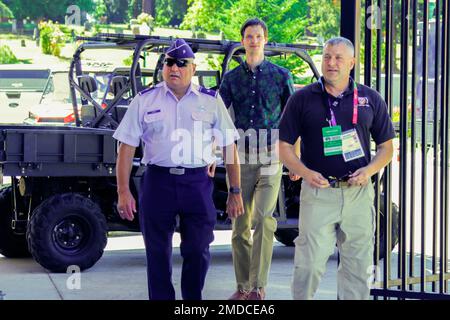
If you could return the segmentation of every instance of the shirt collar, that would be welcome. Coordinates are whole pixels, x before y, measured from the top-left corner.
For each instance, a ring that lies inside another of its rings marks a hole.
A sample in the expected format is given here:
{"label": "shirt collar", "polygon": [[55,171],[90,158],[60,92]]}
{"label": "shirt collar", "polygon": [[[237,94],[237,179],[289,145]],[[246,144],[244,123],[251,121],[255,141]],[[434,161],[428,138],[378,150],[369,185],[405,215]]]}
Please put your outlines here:
{"label": "shirt collar", "polygon": [[[267,61],[265,58],[256,68],[257,71],[260,72],[266,67],[268,62]],[[252,72],[252,71],[248,64],[247,65],[247,61],[244,61],[242,64],[246,72]]]}
{"label": "shirt collar", "polygon": [[[191,82],[191,83],[186,92],[185,96],[190,95],[188,94],[193,93],[198,96],[200,94],[196,85]],[[169,93],[175,97],[175,95],[169,87],[168,87],[166,82],[164,81],[161,86],[162,86],[164,90],[164,94],[166,95]],[[159,85],[158,83],[157,87]]]}
{"label": "shirt collar", "polygon": [[[321,93],[325,92],[325,88],[324,85],[325,81],[322,75],[317,82],[318,85],[313,87],[312,90],[312,91],[317,93]],[[345,96],[353,93],[354,79],[353,81],[352,77],[349,77],[349,84],[345,91],[341,94],[341,96]]]}

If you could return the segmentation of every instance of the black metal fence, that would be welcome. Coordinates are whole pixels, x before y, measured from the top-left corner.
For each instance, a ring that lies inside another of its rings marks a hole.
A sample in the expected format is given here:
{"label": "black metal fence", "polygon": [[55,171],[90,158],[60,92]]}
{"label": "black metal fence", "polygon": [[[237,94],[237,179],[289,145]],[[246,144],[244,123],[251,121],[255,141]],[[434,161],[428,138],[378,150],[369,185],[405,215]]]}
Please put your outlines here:
{"label": "black metal fence", "polygon": [[[448,0],[370,0],[356,1],[341,0],[341,34],[354,41],[356,48],[361,48],[355,73],[355,78],[380,92],[384,97],[397,130],[396,146],[399,154],[386,169],[382,182],[377,187],[378,194],[385,193],[384,203],[377,203],[387,209],[385,217],[377,219],[377,225],[384,224],[387,236],[384,245],[387,249],[395,245],[393,251],[375,265],[372,294],[374,298],[425,299],[450,299],[449,284],[449,213],[449,138],[450,42],[449,31],[450,5]],[[392,227],[392,209],[397,204],[399,208],[399,222]],[[393,243],[392,234],[398,234],[398,244]],[[377,242],[380,237],[377,233]]]}

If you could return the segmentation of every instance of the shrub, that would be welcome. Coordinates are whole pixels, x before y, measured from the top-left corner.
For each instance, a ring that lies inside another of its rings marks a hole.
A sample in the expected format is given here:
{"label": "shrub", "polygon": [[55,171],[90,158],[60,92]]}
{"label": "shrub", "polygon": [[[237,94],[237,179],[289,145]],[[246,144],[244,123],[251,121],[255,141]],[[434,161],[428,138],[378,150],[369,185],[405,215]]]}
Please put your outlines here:
{"label": "shrub", "polygon": [[124,59],[123,60],[123,64],[126,66],[131,66],[133,61],[133,55],[130,55],[130,56]]}
{"label": "shrub", "polygon": [[153,28],[154,22],[154,18],[150,15],[148,13],[144,13],[144,12],[137,16],[137,20],[138,24],[146,23],[152,30]]}
{"label": "shrub", "polygon": [[130,28],[131,30],[134,25],[138,25],[139,23],[137,19],[130,19],[129,25],[130,23]]}
{"label": "shrub", "polygon": [[199,31],[196,33],[196,37],[199,39],[206,39],[206,35],[205,32],[201,31]]}
{"label": "shrub", "polygon": [[60,57],[61,49],[64,44],[65,40],[65,36],[63,32],[62,32],[58,23],[54,23],[51,21],[45,22],[47,21],[43,21],[39,23],[39,27],[41,42],[41,46],[43,54],[50,54]]}
{"label": "shrub", "polygon": [[0,46],[0,64],[11,64],[18,63],[19,61],[8,46],[6,45],[2,45],[4,46]]}

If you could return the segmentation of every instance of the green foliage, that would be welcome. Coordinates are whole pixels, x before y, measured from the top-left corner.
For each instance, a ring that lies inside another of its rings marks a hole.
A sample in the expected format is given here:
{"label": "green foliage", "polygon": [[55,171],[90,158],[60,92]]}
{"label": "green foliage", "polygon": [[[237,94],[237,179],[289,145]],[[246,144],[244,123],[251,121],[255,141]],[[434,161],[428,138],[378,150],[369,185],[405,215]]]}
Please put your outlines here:
{"label": "green foliage", "polygon": [[107,11],[105,3],[103,1],[97,0],[97,1],[93,15],[96,20],[97,21],[102,24],[107,22]]}
{"label": "green foliage", "polygon": [[131,66],[133,61],[133,55],[130,55],[130,56],[124,59],[123,59],[122,63],[123,61],[124,66]]}
{"label": "green foliage", "polygon": [[0,2],[0,18],[12,18],[13,16],[13,14],[11,10],[1,1]]}
{"label": "green foliage", "polygon": [[19,61],[13,53],[9,46],[5,45],[1,46],[0,47],[0,64],[14,64],[19,62]]}
{"label": "green foliage", "polygon": [[128,11],[128,18],[131,19],[137,17],[142,11],[142,0],[132,0],[129,2]]}
{"label": "green foliage", "polygon": [[153,30],[154,24],[154,18],[150,15],[147,13],[142,13],[137,16],[137,20],[138,24],[143,24],[143,23],[147,24],[150,28],[152,30]]}
{"label": "green foliage", "polygon": [[64,45],[65,41],[65,36],[63,32],[62,32],[58,23],[54,23],[51,21],[45,22],[47,21],[43,21],[39,23],[40,36],[42,52],[45,54],[51,54],[60,57],[61,49]]}
{"label": "green foliage", "polygon": [[164,26],[171,25],[179,25],[181,24],[186,13],[188,9],[188,0],[157,0],[156,5],[156,24],[161,26],[166,25]]}
{"label": "green foliage", "polygon": [[303,36],[307,26],[308,5],[306,0],[237,0],[233,1],[229,0],[189,0],[190,6],[181,26],[183,29],[199,29],[212,32],[216,32],[223,31],[225,38],[237,41],[241,39],[240,30],[241,25],[249,18],[257,17],[265,21],[269,29],[269,40],[279,42],[293,42]]}
{"label": "green foliage", "polygon": [[206,39],[206,33],[202,31],[200,31],[196,33],[196,38],[201,39]]}
{"label": "green foliage", "polygon": [[106,9],[107,21],[110,23],[123,23],[127,21],[128,19],[128,0],[103,0]]}
{"label": "green foliage", "polygon": [[67,8],[71,5],[78,5],[82,11],[93,12],[95,5],[93,0],[60,0],[56,1],[52,0],[2,0],[10,9],[16,19],[23,19],[28,17],[32,19],[39,19],[44,18],[63,22]]}
{"label": "green foliage", "polygon": [[77,34],[77,30],[71,26],[63,25],[65,24],[60,24],[59,27],[60,31],[64,34],[64,38],[65,40],[73,38],[72,37],[72,36]]}
{"label": "green foliage", "polygon": [[308,29],[317,36],[317,38],[322,40],[318,42],[323,42],[332,37],[339,36],[340,32],[340,1],[332,0],[310,0],[308,2],[310,17],[308,24],[309,25]]}
{"label": "green foliage", "polygon": [[180,27],[184,29],[202,29],[207,31],[216,32],[220,31],[224,25],[227,19],[226,13],[230,8],[233,1],[229,0],[188,0],[188,4],[189,6],[186,14]]}
{"label": "green foliage", "polygon": [[[269,31],[269,41],[284,43],[292,43],[296,42],[305,35],[305,31],[308,25],[308,1],[304,0],[237,0],[233,1],[227,0],[190,0],[190,6],[183,22],[182,27],[186,29],[197,30],[199,29],[212,32],[222,31],[225,38],[237,41],[241,40],[240,28],[247,19],[257,17],[261,19],[267,24]],[[288,59],[280,58],[271,58],[273,62],[291,70],[297,83],[302,81],[300,76],[308,67],[301,59],[294,57],[289,57]],[[210,66],[217,67],[217,61],[209,61]]]}
{"label": "green foliage", "polygon": [[267,59],[275,64],[285,68],[291,71],[294,81],[294,83],[301,83],[302,81],[302,76],[308,69],[309,68],[307,64],[302,61],[299,57],[292,55],[290,55],[286,57],[271,57]]}
{"label": "green foliage", "polygon": [[[221,66],[224,57],[222,56],[224,55],[211,55],[206,58],[207,65],[208,63],[209,70],[222,70],[222,64]],[[235,60],[231,60],[228,67],[228,70],[232,70],[233,69],[239,65]]]}

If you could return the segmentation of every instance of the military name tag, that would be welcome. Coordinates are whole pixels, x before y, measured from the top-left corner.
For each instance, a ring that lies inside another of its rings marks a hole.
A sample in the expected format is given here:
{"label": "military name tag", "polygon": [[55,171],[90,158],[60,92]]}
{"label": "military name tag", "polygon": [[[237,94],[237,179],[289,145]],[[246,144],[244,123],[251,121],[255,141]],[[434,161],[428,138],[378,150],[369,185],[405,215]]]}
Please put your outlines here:
{"label": "military name tag", "polygon": [[356,130],[355,129],[351,129],[342,133],[342,148],[344,160],[347,162],[353,160],[363,157],[364,157],[364,151],[362,147]]}
{"label": "military name tag", "polygon": [[337,126],[326,127],[322,128],[323,139],[324,149],[324,155],[326,156],[341,155],[342,153],[342,147],[341,126]]}

